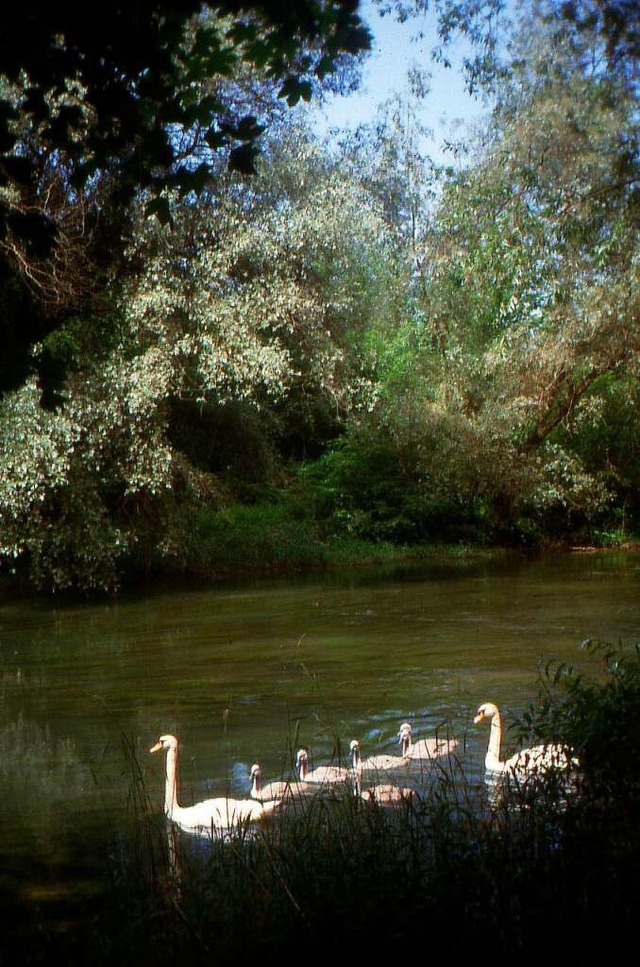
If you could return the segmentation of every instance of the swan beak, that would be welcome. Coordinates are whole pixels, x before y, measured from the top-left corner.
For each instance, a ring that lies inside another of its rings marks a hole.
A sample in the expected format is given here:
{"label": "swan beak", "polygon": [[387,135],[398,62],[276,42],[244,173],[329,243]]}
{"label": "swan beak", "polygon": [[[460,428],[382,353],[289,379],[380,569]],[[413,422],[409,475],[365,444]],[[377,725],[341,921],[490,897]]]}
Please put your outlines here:
{"label": "swan beak", "polygon": [[474,724],[477,724],[484,720],[484,714],[479,712],[475,716],[473,720]]}
{"label": "swan beak", "polygon": [[157,742],[155,745],[150,748],[149,752],[151,753],[155,753],[162,750],[163,747],[161,742]]}

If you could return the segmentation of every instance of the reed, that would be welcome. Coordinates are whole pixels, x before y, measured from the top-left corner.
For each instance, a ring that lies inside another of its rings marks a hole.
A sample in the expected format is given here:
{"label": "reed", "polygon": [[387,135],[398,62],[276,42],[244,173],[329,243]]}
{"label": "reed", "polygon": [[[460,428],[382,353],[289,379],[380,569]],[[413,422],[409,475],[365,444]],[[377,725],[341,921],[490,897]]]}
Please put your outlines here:
{"label": "reed", "polygon": [[[518,951],[543,956],[550,949],[568,956],[602,949],[605,934],[609,952],[629,941],[636,901],[631,880],[621,879],[639,859],[635,841],[629,841],[626,857],[618,833],[613,851],[610,835],[602,835],[612,817],[593,813],[593,804],[573,803],[558,812],[557,803],[541,796],[525,805],[509,796],[490,808],[479,789],[449,785],[444,778],[421,800],[391,810],[339,797],[311,797],[254,833],[244,829],[225,840],[202,841],[179,835],[149,815],[128,864],[127,874],[109,898],[114,929],[104,932],[106,962],[200,963],[235,964],[250,959],[290,957],[296,952],[319,950],[322,957],[359,958],[380,962],[412,950],[417,937],[450,946],[458,954],[470,957],[489,942],[493,956],[511,956]],[[549,935],[551,924],[563,925],[552,941]]]}

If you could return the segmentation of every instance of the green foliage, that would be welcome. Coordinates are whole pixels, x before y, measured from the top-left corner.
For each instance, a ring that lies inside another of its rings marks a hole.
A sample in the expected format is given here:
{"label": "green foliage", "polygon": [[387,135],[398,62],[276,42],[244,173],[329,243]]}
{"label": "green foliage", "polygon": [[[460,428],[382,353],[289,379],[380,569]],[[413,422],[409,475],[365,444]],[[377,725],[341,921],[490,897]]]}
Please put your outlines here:
{"label": "green foliage", "polygon": [[417,437],[411,446],[404,448],[378,428],[365,426],[353,431],[315,463],[302,466],[300,473],[301,479],[309,490],[315,511],[326,532],[364,540],[408,544],[436,542],[482,541],[480,504],[465,500],[440,488],[437,482],[424,475],[419,452],[420,442]]}
{"label": "green foliage", "polygon": [[217,511],[198,508],[175,508],[171,519],[172,539],[165,538],[165,548],[159,552],[155,551],[151,533],[146,543],[141,533],[131,553],[132,562],[140,566],[139,555],[147,555],[144,566],[156,573],[185,574],[198,579],[209,579],[228,575],[314,568],[357,566],[391,563],[420,556],[415,548],[359,534],[339,521],[322,519],[309,487],[288,489],[284,494],[265,495],[248,505],[232,503]]}
{"label": "green foliage", "polygon": [[[278,108],[278,90],[293,101],[360,37],[352,8],[343,3],[314,6],[320,21],[305,26],[273,62],[283,38],[277,20],[298,23],[295,10],[244,16],[235,6],[188,23],[183,10],[150,59],[176,54],[166,78],[138,78],[139,45],[121,78],[126,97],[133,77],[140,79],[136,110],[176,82],[179,95],[142,119],[138,174],[101,127],[92,88],[58,82],[39,100],[46,82],[7,72],[0,85],[14,144],[0,201],[16,218],[27,211],[19,184],[40,163],[35,215],[55,224],[55,258],[22,248],[17,226],[3,240],[0,299],[11,359],[39,370],[40,381],[10,377],[11,364],[0,358],[0,379],[15,387],[0,403],[0,565],[44,588],[117,588],[124,569],[218,572],[232,566],[299,566],[336,556],[369,554],[372,542],[401,547],[429,542],[503,542],[528,547],[561,542],[608,542],[638,530],[639,203],[636,88],[628,72],[599,60],[601,24],[523,9],[521,24],[502,46],[508,70],[493,73],[497,105],[467,167],[439,174],[421,156],[403,103],[391,103],[376,124],[324,145]],[[263,155],[250,181],[226,170],[218,152],[239,148],[245,164],[271,122]],[[444,3],[444,35],[464,23],[469,6]],[[98,161],[82,191],[72,186],[89,149]],[[299,540],[288,516],[293,504],[304,522]],[[20,351],[13,332],[19,324],[31,353]]]}
{"label": "green foliage", "polygon": [[[28,291],[33,301],[29,324],[11,319],[12,356],[0,367],[0,390],[17,388],[32,369],[27,352],[43,334],[56,328],[70,307],[74,313],[111,280],[97,278],[96,265],[117,261],[128,227],[129,205],[139,198],[164,226],[172,220],[167,192],[175,191],[182,197],[200,195],[209,181],[219,176],[223,163],[244,175],[254,173],[259,141],[266,122],[286,99],[290,105],[316,91],[327,75],[338,70],[344,57],[368,49],[370,39],[352,3],[341,0],[304,0],[294,5],[223,2],[212,5],[186,0],[178,5],[149,0],[130,7],[104,8],[88,16],[62,6],[37,12],[17,8],[0,41],[0,148],[3,177],[0,199],[1,266]],[[246,94],[260,76],[264,98],[256,117],[256,98]]]}
{"label": "green foliage", "polygon": [[[487,537],[528,543],[591,538],[617,520],[615,505],[635,508],[636,447],[637,419],[634,406],[613,405],[612,391],[620,403],[636,383],[639,340],[638,319],[638,155],[635,134],[636,92],[622,69],[600,70],[594,57],[599,41],[585,24],[579,32],[552,16],[539,20],[535,12],[523,9],[521,21],[505,48],[512,60],[499,82],[497,105],[475,158],[445,181],[436,215],[419,240],[416,272],[401,333],[392,337],[377,373],[380,382],[369,424],[391,437],[402,455],[413,449],[410,465],[433,493],[453,495],[468,508],[481,507]],[[450,29],[458,29],[470,7],[444,4],[452,15]],[[621,447],[613,440],[622,425]],[[566,42],[554,46],[560,29]]]}
{"label": "green foliage", "polygon": [[577,414],[568,426],[562,428],[556,435],[561,444],[576,453],[589,472],[603,481],[613,498],[613,503],[624,530],[624,520],[633,522],[638,520],[640,508],[638,502],[640,479],[640,428],[637,417],[639,386],[637,378],[609,374],[594,384],[594,391],[587,394]]}
{"label": "green foliage", "polygon": [[[29,10],[18,11],[3,36],[0,51],[0,69],[3,79],[2,144],[9,157],[19,157],[16,123],[23,109],[40,135],[41,149],[62,154],[73,164],[71,181],[76,189],[88,183],[99,170],[116,167],[123,191],[152,186],[159,190],[169,182],[190,192],[194,187],[192,162],[198,151],[184,155],[182,135],[220,132],[225,136],[218,146],[233,146],[236,141],[254,143],[264,128],[249,114],[236,113],[219,90],[214,97],[204,82],[235,77],[244,66],[256,67],[282,85],[279,94],[290,99],[309,94],[312,78],[336,69],[341,53],[355,54],[369,46],[369,36],[352,5],[344,2],[300,3],[291,8],[261,4],[216,3],[215,7],[192,2],[171,6],[151,0],[132,9],[102,10],[97,31],[95,20],[64,10],[51,10],[35,15]],[[28,163],[22,177],[29,179]]]}
{"label": "green foliage", "polygon": [[[184,567],[184,537],[200,510],[254,497],[282,475],[277,449],[298,432],[312,437],[322,418],[329,434],[358,394],[361,365],[347,354],[357,328],[365,329],[371,304],[364,286],[348,287],[352,266],[361,267],[384,242],[385,222],[362,188],[345,180],[336,168],[321,169],[314,146],[300,136],[295,161],[306,188],[291,199],[283,169],[277,163],[252,189],[228,178],[206,206],[172,199],[173,230],[169,233],[140,213],[137,232],[127,253],[131,270],[113,312],[113,328],[74,320],[46,339],[43,350],[67,370],[67,381],[55,385],[64,405],[48,415],[41,407],[35,382],[6,397],[1,418],[8,442],[0,480],[0,515],[3,525],[2,558],[43,587],[92,589],[117,586],[123,565],[149,568]],[[214,569],[211,538],[207,539],[207,569]],[[256,551],[256,560],[271,561],[271,549]]]}
{"label": "green foliage", "polygon": [[640,646],[627,647],[589,639],[581,645],[591,660],[599,660],[601,673],[589,676],[573,666],[554,663],[542,671],[540,695],[536,705],[528,710],[520,724],[522,734],[537,741],[554,741],[560,737],[572,746],[581,761],[581,792],[588,806],[615,810],[617,820],[637,821],[640,802],[640,778],[638,774],[635,752],[640,721]]}
{"label": "green foliage", "polygon": [[191,544],[186,545],[189,570],[204,576],[217,574],[272,570],[281,567],[319,566],[325,563],[327,553],[318,539],[314,522],[300,505],[264,502],[251,506],[234,505],[217,512],[202,511],[196,519]]}

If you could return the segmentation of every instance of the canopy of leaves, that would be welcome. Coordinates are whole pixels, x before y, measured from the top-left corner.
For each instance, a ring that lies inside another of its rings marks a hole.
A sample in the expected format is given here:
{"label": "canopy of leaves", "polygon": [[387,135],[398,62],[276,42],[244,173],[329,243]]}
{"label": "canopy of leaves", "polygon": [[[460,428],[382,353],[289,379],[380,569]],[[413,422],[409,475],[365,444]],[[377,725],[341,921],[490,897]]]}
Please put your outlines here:
{"label": "canopy of leaves", "polygon": [[[600,34],[561,18],[539,19],[528,12],[509,45],[510,68],[500,83],[491,122],[466,168],[445,178],[437,211],[416,240],[416,269],[407,292],[404,324],[394,333],[387,329],[379,343],[377,405],[364,422],[362,415],[328,468],[333,479],[341,479],[336,513],[363,520],[366,534],[373,536],[394,520],[405,539],[433,533],[431,517],[476,521],[491,538],[529,540],[541,531],[558,536],[575,528],[594,526],[616,504],[636,507],[631,481],[638,480],[637,419],[631,416],[637,392],[640,289],[638,239],[640,164],[637,136],[637,95],[625,68],[616,69],[606,57]],[[381,447],[387,467],[403,468],[404,487],[396,482],[381,501],[381,484],[373,497],[349,481],[379,479]],[[610,419],[630,445],[623,455]],[[370,443],[377,431],[377,457]]]}
{"label": "canopy of leaves", "polygon": [[[79,185],[84,138],[68,153],[35,151],[47,121],[22,114],[21,146],[33,161],[45,157],[33,209],[54,214],[56,259],[27,258],[22,272],[44,291],[49,267],[58,315],[54,333],[39,332],[34,354],[60,363],[57,407],[44,410],[35,379],[25,380],[0,403],[0,559],[43,587],[112,587],[125,563],[181,568],[198,540],[195,521],[236,499],[248,502],[291,479],[291,458],[316,460],[295,478],[316,531],[379,541],[588,539],[640,515],[639,249],[640,185],[636,83],[624,60],[610,58],[598,23],[572,20],[545,6],[540,17],[531,12],[501,48],[509,69],[494,75],[496,105],[464,168],[441,171],[424,163],[408,114],[394,108],[374,126],[324,145],[273,106],[283,88],[253,66],[237,61],[231,77],[195,84],[236,117],[254,117],[239,130],[249,145],[261,124],[275,117],[253,179],[228,170],[226,153],[199,137],[211,129],[197,121],[188,131],[164,115],[174,155],[167,171],[150,167],[150,182],[120,204],[119,157]],[[199,31],[208,24],[223,42],[237,21],[194,19],[173,54],[189,66]],[[9,271],[2,293],[9,322],[30,318],[24,290]],[[75,99],[88,132],[94,122],[81,86],[71,85],[55,104]],[[149,215],[148,200],[161,183],[170,227]],[[28,195],[6,190],[6,205],[26,212]],[[5,80],[6,90],[19,104],[29,85]],[[196,181],[164,180],[183,164]],[[205,168],[187,166],[202,148]],[[217,537],[206,552],[215,561]]]}
{"label": "canopy of leaves", "polygon": [[[150,549],[157,561],[178,559],[180,526],[192,507],[219,504],[239,456],[258,438],[272,433],[273,417],[262,412],[278,413],[281,435],[313,431],[313,414],[325,405],[338,420],[368,388],[357,348],[373,311],[374,296],[393,275],[397,247],[376,199],[336,166],[328,164],[303,129],[295,129],[269,148],[268,162],[248,185],[233,175],[221,176],[199,205],[173,195],[171,232],[141,211],[126,256],[129,265],[107,341],[80,324],[62,329],[70,362],[62,403],[53,413],[41,409],[33,380],[7,396],[0,410],[4,458],[0,464],[0,556],[20,569],[27,568],[32,582],[48,587],[112,588],[126,559]],[[252,464],[263,470],[268,445],[264,438]],[[230,425],[236,433],[231,454],[226,439]],[[242,464],[246,477],[251,471],[248,457]]]}
{"label": "canopy of leaves", "polygon": [[[72,182],[83,186],[96,170],[118,161],[123,190],[154,185],[162,187],[171,171],[173,184],[190,189],[190,167],[180,164],[171,126],[189,129],[195,124],[205,125],[211,147],[237,144],[231,151],[230,167],[247,170],[250,156],[240,145],[252,143],[260,132],[250,117],[230,119],[224,102],[203,95],[200,83],[207,78],[232,78],[239,62],[252,64],[280,82],[280,94],[292,103],[308,94],[311,79],[335,70],[340,53],[356,53],[368,47],[370,37],[356,14],[357,4],[343,0],[303,0],[294,4],[230,0],[204,5],[193,0],[171,3],[149,1],[92,9],[62,4],[35,11],[17,6],[0,37],[0,75],[20,89],[20,102],[13,102],[7,88],[0,104],[0,142],[5,179],[28,177],[27,165],[20,160],[14,124],[19,113],[26,113],[50,149],[67,153],[76,163]],[[81,102],[55,103],[72,86],[81,94]]]}
{"label": "canopy of leaves", "polygon": [[[369,46],[369,37],[351,0],[304,0],[295,4],[230,0],[204,5],[193,0],[171,3],[146,0],[92,8],[60,3],[36,9],[18,5],[4,26],[0,38],[0,280],[7,289],[26,287],[36,301],[20,314],[15,295],[3,323],[5,340],[0,368],[0,390],[20,384],[28,371],[30,349],[71,306],[74,311],[87,294],[91,269],[82,272],[78,260],[87,258],[89,232],[99,218],[102,228],[102,246],[115,247],[128,206],[137,194],[144,191],[149,209],[165,222],[170,217],[166,189],[198,193],[219,168],[218,153],[224,152],[230,168],[245,173],[254,171],[258,139],[265,128],[244,100],[235,97],[234,85],[244,68],[268,78],[280,98],[291,105],[310,96],[313,86],[336,69],[344,54],[357,54]],[[120,223],[110,234],[105,230],[118,216]]]}

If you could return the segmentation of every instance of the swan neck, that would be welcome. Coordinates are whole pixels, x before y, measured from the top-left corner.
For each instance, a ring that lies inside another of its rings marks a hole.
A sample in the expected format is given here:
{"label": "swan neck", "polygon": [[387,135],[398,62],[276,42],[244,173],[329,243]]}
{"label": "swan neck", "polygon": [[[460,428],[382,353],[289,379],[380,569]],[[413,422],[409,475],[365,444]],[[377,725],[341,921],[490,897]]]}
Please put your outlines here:
{"label": "swan neck", "polygon": [[486,763],[488,767],[499,768],[504,764],[500,762],[500,756],[502,737],[502,721],[500,712],[497,709],[495,713],[492,717],[491,722],[488,751],[487,749]]}
{"label": "swan neck", "polygon": [[165,804],[165,813],[169,818],[173,818],[177,808],[177,767],[178,753],[177,748],[171,748],[167,749],[166,762]]}

